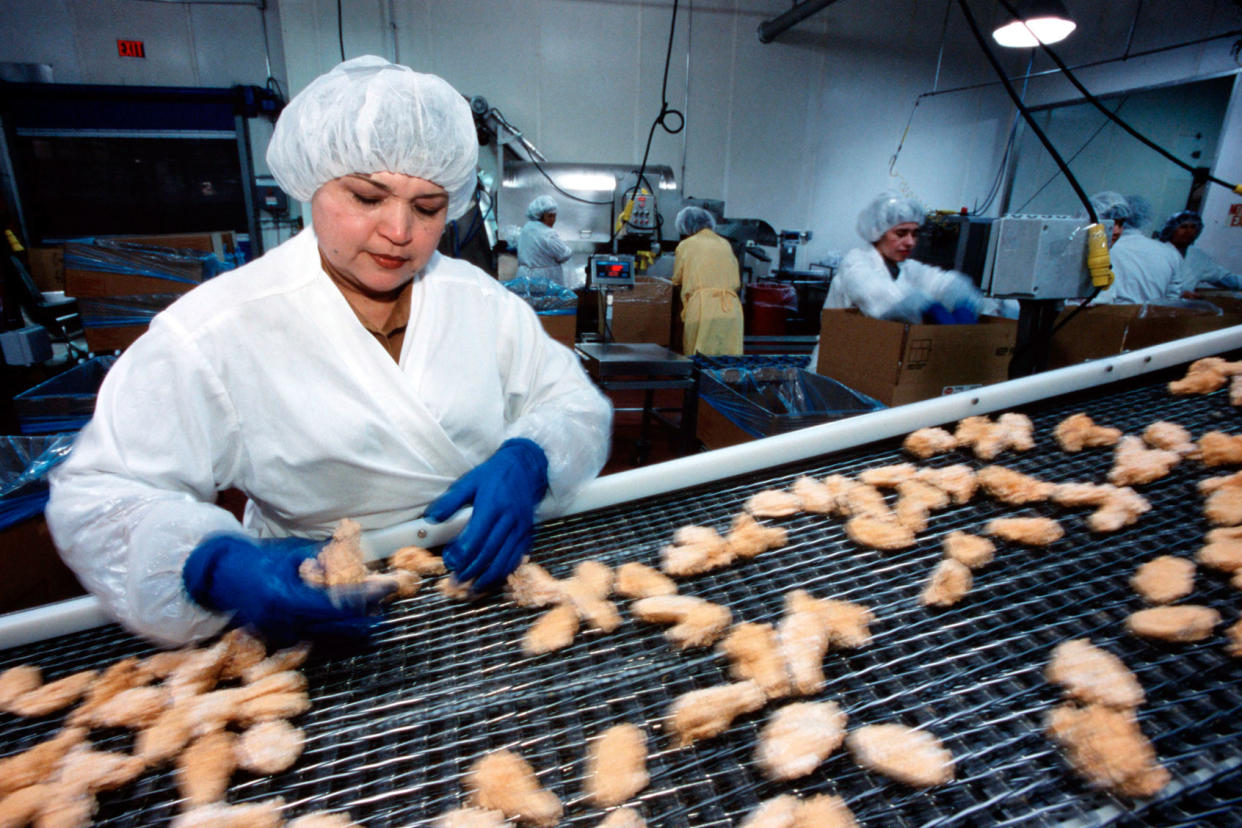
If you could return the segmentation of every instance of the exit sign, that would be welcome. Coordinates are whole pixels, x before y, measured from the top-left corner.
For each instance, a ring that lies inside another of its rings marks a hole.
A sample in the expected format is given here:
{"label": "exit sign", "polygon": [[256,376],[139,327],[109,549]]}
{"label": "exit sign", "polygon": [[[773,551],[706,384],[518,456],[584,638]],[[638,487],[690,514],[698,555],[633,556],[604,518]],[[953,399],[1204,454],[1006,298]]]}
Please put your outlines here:
{"label": "exit sign", "polygon": [[122,57],[139,58],[145,58],[145,51],[143,41],[135,40],[125,40],[117,39],[118,54]]}

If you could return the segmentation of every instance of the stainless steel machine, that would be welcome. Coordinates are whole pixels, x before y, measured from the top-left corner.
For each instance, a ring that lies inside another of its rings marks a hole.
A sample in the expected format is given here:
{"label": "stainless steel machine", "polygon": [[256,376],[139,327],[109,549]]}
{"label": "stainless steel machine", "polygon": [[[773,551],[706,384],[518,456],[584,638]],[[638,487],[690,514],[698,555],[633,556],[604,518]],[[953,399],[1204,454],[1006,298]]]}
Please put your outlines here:
{"label": "stainless steel machine", "polygon": [[[1048,825],[1225,824],[1237,819],[1242,768],[1242,661],[1225,654],[1223,634],[1192,644],[1157,645],[1126,634],[1124,618],[1143,604],[1127,583],[1137,565],[1161,553],[1192,558],[1208,529],[1195,483],[1218,471],[1188,459],[1162,480],[1141,488],[1154,508],[1132,527],[1104,536],[1087,531],[1085,513],[1042,504],[1017,509],[983,497],[936,513],[915,547],[887,554],[861,548],[847,538],[839,518],[805,513],[774,521],[788,530],[789,544],[748,562],[679,582],[679,591],[730,606],[735,621],[775,622],[790,589],[867,604],[876,615],[871,645],[825,656],[826,688],[813,698],[840,703],[852,727],[893,722],[926,728],[939,737],[956,758],[956,779],[937,788],[915,790],[860,769],[841,748],[814,772],[790,784],[766,781],[752,763],[757,736],[779,703],[739,718],[719,737],[676,748],[667,731],[668,706],[682,693],[731,681],[725,658],[711,649],[676,650],[663,638],[663,628],[636,623],[621,600],[622,626],[612,633],[582,632],[567,649],[535,657],[521,655],[520,639],[539,613],[499,598],[473,603],[453,602],[429,587],[389,607],[386,625],[371,647],[355,653],[314,653],[306,668],[313,708],[296,721],[308,738],[296,768],[274,777],[235,776],[227,795],[234,803],[283,796],[289,817],[316,809],[346,810],[365,826],[431,825],[439,814],[465,801],[462,777],[472,761],[489,751],[508,747],[524,756],[567,808],[561,825],[594,826],[605,816],[582,799],[586,741],[623,720],[643,726],[648,738],[650,784],[632,803],[652,826],[734,827],[763,800],[782,793],[841,795],[863,825]],[[601,478],[538,529],[533,557],[559,578],[587,557],[615,566],[630,560],[655,565],[678,526],[696,524],[724,530],[752,493],[788,486],[800,475],[855,474],[868,467],[908,460],[899,439],[915,428],[1006,410],[1023,410],[1036,424],[1034,451],[1003,454],[996,462],[1054,481],[1102,481],[1113,461],[1107,449],[1064,454],[1050,437],[1054,424],[1078,410],[1134,434],[1156,419],[1174,420],[1198,435],[1209,429],[1236,430],[1237,415],[1224,391],[1202,396],[1169,396],[1164,384],[1195,358],[1242,349],[1242,330],[1236,327],[1090,363],[861,416]],[[1061,695],[1042,675],[1051,650],[1060,641],[1085,637],[1121,656],[1147,691],[1137,718],[1173,779],[1158,795],[1142,801],[1090,789],[1043,734],[1044,717]],[[22,663],[39,665],[48,679],[153,651],[151,646],[104,622],[91,598],[0,619],[0,669]],[[1015,513],[1053,516],[1066,530],[1065,538],[1044,549],[998,543],[997,556],[961,603],[943,611],[921,607],[916,599],[950,530],[978,531],[991,518]],[[171,770],[155,770],[100,799],[98,825],[163,826],[179,811]],[[3,715],[0,719],[0,753],[9,754],[47,737],[61,725],[59,717],[25,720]],[[1218,608],[1227,624],[1237,620],[1237,593],[1224,574],[1200,570],[1190,601]],[[377,557],[411,541],[431,546],[444,540],[416,522],[368,537]],[[133,735],[108,731],[91,735],[104,748],[128,751]],[[923,462],[985,464],[957,451]]]}

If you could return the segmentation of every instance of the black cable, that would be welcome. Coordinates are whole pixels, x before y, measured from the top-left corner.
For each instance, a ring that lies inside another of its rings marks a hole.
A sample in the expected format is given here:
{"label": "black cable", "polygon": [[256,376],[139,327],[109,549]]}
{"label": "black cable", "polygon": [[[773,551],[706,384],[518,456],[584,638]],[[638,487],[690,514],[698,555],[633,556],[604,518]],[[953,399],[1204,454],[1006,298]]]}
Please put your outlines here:
{"label": "black cable", "polygon": [[[661,96],[662,101],[660,112],[651,124],[642,160],[636,175],[636,181],[634,187],[622,194],[622,201],[637,193],[645,179],[646,168],[655,130],[658,125],[671,135],[679,134],[685,127],[684,113],[669,107],[667,97],[667,83],[679,4],[679,0],[674,0],[663,73]],[[668,125],[667,118],[675,114],[680,121],[675,130]],[[616,229],[612,233],[612,240],[616,239]],[[657,221],[657,231],[660,226]],[[656,194],[653,188],[652,195]]]}
{"label": "black cable", "polygon": [[966,0],[958,0],[959,5],[978,44],[996,73],[1010,98],[1064,175],[1086,209],[1091,224],[1098,224],[1098,218],[1089,198],[1048,137],[1039,126],[1030,110],[1022,101],[987,42]]}
{"label": "black cable", "polygon": [[345,49],[343,39],[343,27],[342,4],[342,0],[337,0],[338,34],[339,45],[340,49],[341,61],[345,62]]}
{"label": "black cable", "polygon": [[[1106,126],[1110,122],[1106,119],[1100,125],[1076,151],[1067,160],[1067,162],[1072,162],[1096,139]],[[1060,176],[1059,171],[1055,173],[1020,206],[1014,212],[1020,213],[1028,205],[1048,186]],[[1117,108],[1119,110],[1128,99],[1128,95],[1122,97],[1122,99]]]}
{"label": "black cable", "polygon": [[[1064,76],[1083,96],[1089,102],[1129,134],[1170,161],[1193,174],[1197,168],[1186,163],[1140,133],[1118,116],[1109,110],[1088,90],[1078,80],[1067,65],[1063,62],[1053,49],[1036,38],[1040,46],[1059,68]],[[1214,176],[1209,173],[1206,179],[1236,192],[1236,186]],[[1000,0],[1002,6],[1012,14],[1021,19],[1009,0]]]}
{"label": "black cable", "polygon": [[612,200],[606,201],[596,201],[577,196],[562,189],[553,179],[534,156],[534,150],[525,139],[521,132],[512,125],[498,108],[492,107],[487,114],[493,116],[526,146],[531,156],[529,160],[551,185],[555,190],[571,200],[590,205],[601,206],[612,204]]}

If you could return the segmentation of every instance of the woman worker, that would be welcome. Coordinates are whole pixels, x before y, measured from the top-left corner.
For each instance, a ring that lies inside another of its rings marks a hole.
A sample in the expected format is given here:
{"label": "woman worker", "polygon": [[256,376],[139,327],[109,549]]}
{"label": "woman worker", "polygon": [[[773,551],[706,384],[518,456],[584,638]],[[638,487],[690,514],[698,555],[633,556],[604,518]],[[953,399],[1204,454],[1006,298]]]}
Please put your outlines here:
{"label": "woman worker", "polygon": [[526,214],[528,220],[521,230],[517,242],[517,257],[518,261],[517,278],[547,278],[558,284],[564,284],[562,264],[571,257],[572,251],[553,229],[557,218],[558,206],[552,197],[544,195],[535,198],[528,206]]}
{"label": "woman worker", "polygon": [[1143,233],[1151,212],[1150,204],[1140,196],[1124,196],[1113,191],[1101,191],[1090,198],[1100,221],[1113,221],[1110,260],[1115,279],[1113,285],[1099,295],[1098,302],[1106,303],[1142,304],[1177,299],[1180,295],[1178,273],[1181,262],[1175,250]]}
{"label": "woman worker", "polygon": [[1177,282],[1182,293],[1192,292],[1199,288],[1214,288],[1234,291],[1242,290],[1242,276],[1231,272],[1217,263],[1207,253],[1193,246],[1204,227],[1200,213],[1190,210],[1185,210],[1171,215],[1159,233],[1160,240],[1173,247],[1181,258]]}
{"label": "woman worker", "polygon": [[[474,188],[477,138],[466,100],[443,80],[370,56],[344,62],[312,83],[282,111],[266,157],[282,189],[311,205],[311,226],[258,260],[204,283],[165,310],[115,364],[100,389],[94,417],[78,438],[71,456],[52,476],[47,520],[62,555],[109,612],[133,631],[163,642],[178,643],[212,635],[232,621],[278,640],[358,634],[370,628],[366,610],[301,583],[297,566],[315,547],[289,538],[323,539],[347,516],[370,530],[419,517],[442,521],[467,504],[473,517],[442,555],[457,578],[484,590],[502,581],[529,549],[534,509],[546,493],[561,502],[600,470],[608,449],[611,410],[569,351],[546,336],[533,310],[480,269],[435,252],[447,219],[462,215]],[[242,523],[214,503],[218,492],[233,486],[249,497]]]}
{"label": "woman worker", "polygon": [[914,201],[894,193],[880,193],[859,215],[856,230],[870,245],[849,251],[843,258],[838,272],[832,281],[825,302],[825,308],[857,308],[867,316],[918,324],[926,320],[941,323],[976,323],[983,297],[967,276],[910,259],[924,216],[924,210]]}
{"label": "woman worker", "polygon": [[693,356],[696,352],[707,355],[741,355],[743,351],[743,315],[737,292],[740,286],[740,269],[729,242],[714,232],[715,222],[711,214],[703,208],[688,205],[677,214],[675,226],[682,239],[675,250],[673,284],[680,286],[682,295],[683,353]]}

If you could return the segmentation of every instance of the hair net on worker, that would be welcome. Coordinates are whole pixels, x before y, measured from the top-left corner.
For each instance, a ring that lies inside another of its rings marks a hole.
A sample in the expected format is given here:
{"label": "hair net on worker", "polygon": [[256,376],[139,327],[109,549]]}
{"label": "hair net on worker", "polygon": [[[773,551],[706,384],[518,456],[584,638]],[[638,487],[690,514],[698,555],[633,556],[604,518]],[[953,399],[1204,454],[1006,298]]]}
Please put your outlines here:
{"label": "hair net on worker", "polygon": [[529,220],[536,221],[540,220],[545,214],[558,212],[558,206],[555,200],[551,196],[545,195],[541,195],[532,200],[528,206],[526,216]]}
{"label": "hair net on worker", "polygon": [[1160,240],[1168,242],[1171,238],[1173,233],[1182,224],[1191,223],[1197,226],[1197,233],[1201,233],[1204,226],[1203,220],[1198,212],[1191,210],[1184,210],[1173,214],[1168,218],[1159,233]]}
{"label": "hair net on worker", "polygon": [[858,233],[868,242],[875,243],[890,229],[899,224],[911,222],[921,224],[924,218],[924,209],[913,200],[892,192],[885,192],[876,197],[859,215],[856,227]]}
{"label": "hair net on worker", "polygon": [[330,180],[353,173],[394,172],[428,180],[449,192],[448,219],[457,219],[466,212],[475,187],[478,140],[471,110],[462,95],[437,75],[419,73],[370,54],[346,61],[314,80],[287,104],[278,120],[265,157],[271,172],[283,190],[298,201],[309,201],[317,189]]}
{"label": "hair net on worker", "polygon": [[1120,221],[1124,224],[1131,214],[1132,208],[1126,197],[1114,191],[1102,191],[1090,197],[1091,204],[1100,220]]}
{"label": "hair net on worker", "polygon": [[694,234],[705,228],[714,229],[716,225],[715,220],[711,213],[703,208],[691,205],[682,208],[677,215],[675,221],[675,227],[680,235],[689,236]]}
{"label": "hair net on worker", "polygon": [[1135,194],[1125,196],[1129,207],[1129,214],[1125,219],[1123,223],[1125,227],[1141,230],[1149,224],[1153,210],[1152,204],[1146,197]]}

